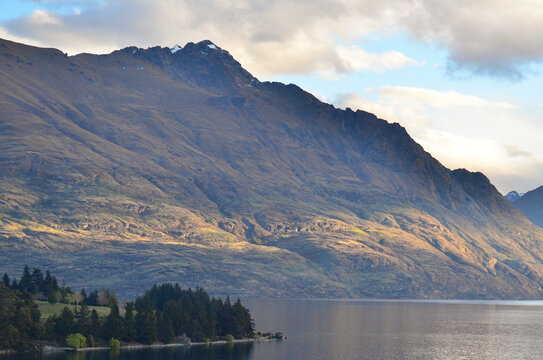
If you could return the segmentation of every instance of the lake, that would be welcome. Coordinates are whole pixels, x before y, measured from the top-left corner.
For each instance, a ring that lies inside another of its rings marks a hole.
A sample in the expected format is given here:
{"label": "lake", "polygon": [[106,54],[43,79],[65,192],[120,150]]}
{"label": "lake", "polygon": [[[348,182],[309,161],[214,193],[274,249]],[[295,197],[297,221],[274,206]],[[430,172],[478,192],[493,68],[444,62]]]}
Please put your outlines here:
{"label": "lake", "polygon": [[117,355],[108,351],[88,353],[47,355],[40,357],[25,356],[5,357],[0,356],[0,360],[29,359],[68,360],[156,360],[162,359],[265,360],[279,359],[294,360],[389,359],[543,359],[543,302],[487,301],[360,301],[338,300],[244,300],[244,304],[250,308],[259,330],[283,331],[288,338],[284,341],[226,345],[200,346],[154,350],[120,351]]}

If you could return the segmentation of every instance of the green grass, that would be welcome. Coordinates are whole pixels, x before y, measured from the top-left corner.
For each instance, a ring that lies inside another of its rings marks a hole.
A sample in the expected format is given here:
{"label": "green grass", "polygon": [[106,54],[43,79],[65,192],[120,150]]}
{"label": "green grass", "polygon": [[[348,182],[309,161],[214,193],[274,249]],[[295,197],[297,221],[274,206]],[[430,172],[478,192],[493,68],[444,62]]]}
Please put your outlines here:
{"label": "green grass", "polygon": [[[77,307],[74,305],[70,305],[59,303],[53,304],[43,301],[35,301],[39,308],[41,314],[41,318],[46,319],[53,315],[61,313],[62,309],[66,306],[70,308],[72,311]],[[99,316],[106,316],[109,314],[110,310],[108,307],[96,306],[89,306],[89,311],[96,310]]]}

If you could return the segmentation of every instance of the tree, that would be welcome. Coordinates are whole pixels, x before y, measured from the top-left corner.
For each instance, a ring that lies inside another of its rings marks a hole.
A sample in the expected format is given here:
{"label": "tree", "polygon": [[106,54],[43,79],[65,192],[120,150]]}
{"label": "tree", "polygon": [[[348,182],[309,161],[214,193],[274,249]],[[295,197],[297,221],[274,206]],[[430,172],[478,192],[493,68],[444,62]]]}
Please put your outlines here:
{"label": "tree", "polygon": [[41,290],[49,297],[54,292],[58,291],[59,289],[58,283],[56,277],[51,275],[50,271],[46,269],[46,273],[44,281],[44,288]]}
{"label": "tree", "polygon": [[109,342],[109,345],[112,350],[118,350],[120,347],[120,341],[118,339],[112,338],[111,338]]}
{"label": "tree", "polygon": [[83,288],[80,292],[81,295],[83,299],[82,302],[86,302],[87,298],[87,294],[85,289]]}
{"label": "tree", "polygon": [[74,333],[70,334],[66,337],[66,345],[74,349],[78,349],[86,347],[86,337],[79,333],[72,334]]}
{"label": "tree", "polygon": [[58,302],[60,300],[62,295],[61,294],[58,290],[54,291],[50,291],[48,294],[47,299],[49,303],[54,304]]}
{"label": "tree", "polygon": [[124,337],[123,331],[124,329],[123,319],[120,315],[118,306],[116,302],[113,302],[110,307],[110,312],[106,318],[103,327],[103,331],[102,333],[105,338],[119,337],[120,338]]}
{"label": "tree", "polygon": [[171,343],[174,337],[174,333],[171,319],[165,317],[162,312],[158,312],[157,319],[157,329],[158,339],[165,343]]}
{"label": "tree", "polygon": [[82,304],[83,300],[84,300],[84,296],[79,292],[76,292],[74,295],[73,294],[74,298],[76,305],[78,305]]}
{"label": "tree", "polygon": [[90,330],[91,326],[90,310],[89,309],[87,305],[83,302],[80,306],[75,315],[76,321],[76,325],[77,331],[81,333],[88,334]]}
{"label": "tree", "polygon": [[116,298],[115,293],[107,289],[102,289],[99,294],[98,297],[98,304],[102,306],[111,306],[114,302],[116,305],[117,301]]}
{"label": "tree", "polygon": [[29,347],[32,339],[37,339],[40,334],[40,312],[30,295],[14,290],[7,288],[2,281],[0,284],[0,322],[1,326],[0,337],[0,349],[14,348],[21,349]]}
{"label": "tree", "polygon": [[93,309],[91,313],[90,320],[90,328],[88,333],[94,336],[95,337],[101,337],[101,328],[102,328],[100,319],[95,309]]}
{"label": "tree", "polygon": [[19,290],[24,291],[32,292],[33,287],[32,284],[32,279],[28,265],[24,266],[23,274],[20,281],[19,282]]}
{"label": "tree", "polygon": [[31,292],[34,294],[41,292],[44,286],[44,280],[43,275],[40,269],[35,267],[31,276],[31,284],[32,282],[31,288]]}
{"label": "tree", "polygon": [[147,344],[151,344],[157,340],[157,321],[152,302],[149,296],[148,295],[137,299],[135,305],[137,313],[136,318],[136,326],[138,338],[139,342]]}
{"label": "tree", "polygon": [[244,337],[254,337],[254,320],[250,316],[249,310],[242,305],[239,298],[232,308],[233,317],[235,326],[234,325],[235,336],[239,338]]}
{"label": "tree", "polygon": [[9,288],[11,284],[10,283],[10,279],[7,273],[5,273],[3,277],[3,282],[6,288]]}
{"label": "tree", "polygon": [[137,337],[136,323],[134,313],[135,308],[133,302],[128,302],[125,307],[125,312],[124,325],[125,327],[124,332],[124,336],[123,340],[130,342],[136,341]]}
{"label": "tree", "polygon": [[75,321],[73,312],[69,308],[65,306],[62,310],[60,316],[56,319],[54,331],[59,336],[66,336],[71,333],[75,332]]}
{"label": "tree", "polygon": [[74,294],[67,291],[65,291],[62,297],[62,302],[66,304],[71,304],[75,303],[75,298]]}
{"label": "tree", "polygon": [[87,305],[92,306],[98,306],[99,304],[98,299],[99,301],[99,295],[97,290],[93,290],[88,296],[86,301]]}

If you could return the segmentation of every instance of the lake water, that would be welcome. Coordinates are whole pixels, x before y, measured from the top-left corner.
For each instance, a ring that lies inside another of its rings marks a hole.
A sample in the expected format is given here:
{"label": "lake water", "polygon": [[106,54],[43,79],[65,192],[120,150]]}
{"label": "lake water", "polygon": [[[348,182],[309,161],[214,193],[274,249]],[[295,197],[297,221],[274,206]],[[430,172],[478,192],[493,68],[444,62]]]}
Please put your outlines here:
{"label": "lake water", "polygon": [[[51,360],[132,360],[186,359],[241,360],[296,360],[387,359],[543,359],[543,302],[451,302],[314,300],[244,300],[256,321],[258,330],[270,330],[283,331],[288,338],[284,341],[226,345],[198,346],[153,350],[125,351],[115,354],[108,351],[90,353],[47,355],[40,358]],[[37,358],[19,356],[13,357],[0,356],[0,360],[27,359]]]}

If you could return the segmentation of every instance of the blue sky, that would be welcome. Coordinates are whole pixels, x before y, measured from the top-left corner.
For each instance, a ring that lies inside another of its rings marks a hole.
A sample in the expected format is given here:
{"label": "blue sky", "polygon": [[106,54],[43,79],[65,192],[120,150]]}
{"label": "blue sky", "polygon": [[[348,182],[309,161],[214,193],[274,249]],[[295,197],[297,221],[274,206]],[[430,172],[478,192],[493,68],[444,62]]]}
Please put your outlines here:
{"label": "blue sky", "polygon": [[543,8],[536,0],[503,1],[494,0],[443,2],[431,0],[301,0],[294,2],[287,0],[199,0],[56,0],[24,1],[2,0],[0,7],[0,37],[39,46],[55,47],[71,54],[82,52],[106,53],[132,44],[141,47],[183,45],[187,42],[209,39],[228,51],[247,69],[260,79],[295,83],[325,101],[340,107],[358,108],[372,112],[389,121],[401,123],[415,139],[446,166],[484,172],[503,194],[513,189],[527,191],[543,184],[543,127],[542,72],[543,46],[538,37],[543,30]]}

